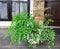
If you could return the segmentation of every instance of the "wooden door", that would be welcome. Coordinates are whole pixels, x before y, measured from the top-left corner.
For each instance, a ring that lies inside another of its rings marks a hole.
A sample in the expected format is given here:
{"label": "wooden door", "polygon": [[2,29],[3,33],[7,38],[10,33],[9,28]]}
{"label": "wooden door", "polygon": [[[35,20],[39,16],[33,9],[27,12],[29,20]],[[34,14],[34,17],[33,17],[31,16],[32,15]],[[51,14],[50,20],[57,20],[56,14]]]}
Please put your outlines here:
{"label": "wooden door", "polygon": [[51,7],[51,9],[46,12],[53,14],[52,15],[54,16],[50,18],[54,19],[54,22],[49,24],[51,26],[60,26],[60,0],[46,0],[46,4],[45,2],[46,7]]}

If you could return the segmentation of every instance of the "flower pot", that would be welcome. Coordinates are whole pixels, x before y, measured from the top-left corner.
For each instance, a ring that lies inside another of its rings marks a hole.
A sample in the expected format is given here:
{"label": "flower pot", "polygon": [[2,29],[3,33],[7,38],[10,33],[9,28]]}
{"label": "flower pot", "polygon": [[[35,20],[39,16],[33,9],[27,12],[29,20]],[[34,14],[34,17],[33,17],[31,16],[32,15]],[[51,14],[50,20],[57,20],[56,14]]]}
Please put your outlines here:
{"label": "flower pot", "polygon": [[34,21],[35,20],[37,23],[40,19],[40,17],[35,17]]}
{"label": "flower pot", "polygon": [[36,16],[34,19],[35,21],[39,23],[39,25],[42,25],[43,23],[43,17],[39,16],[41,17]]}

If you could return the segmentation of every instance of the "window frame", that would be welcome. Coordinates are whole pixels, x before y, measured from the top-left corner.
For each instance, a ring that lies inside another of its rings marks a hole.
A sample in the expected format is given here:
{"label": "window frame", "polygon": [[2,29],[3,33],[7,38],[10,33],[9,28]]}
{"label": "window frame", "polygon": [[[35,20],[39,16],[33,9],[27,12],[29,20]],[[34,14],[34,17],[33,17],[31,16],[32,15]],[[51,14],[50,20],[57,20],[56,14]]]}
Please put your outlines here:
{"label": "window frame", "polygon": [[[0,21],[11,21],[12,19],[12,2],[16,2],[11,0],[6,0],[7,4],[7,13],[8,19],[0,19]],[[30,0],[26,0],[28,1],[24,0],[22,1],[15,1],[18,2],[27,2],[27,4],[28,16],[30,13]],[[20,4],[19,3],[19,5],[20,5]],[[20,7],[19,6],[19,8],[20,8]]]}

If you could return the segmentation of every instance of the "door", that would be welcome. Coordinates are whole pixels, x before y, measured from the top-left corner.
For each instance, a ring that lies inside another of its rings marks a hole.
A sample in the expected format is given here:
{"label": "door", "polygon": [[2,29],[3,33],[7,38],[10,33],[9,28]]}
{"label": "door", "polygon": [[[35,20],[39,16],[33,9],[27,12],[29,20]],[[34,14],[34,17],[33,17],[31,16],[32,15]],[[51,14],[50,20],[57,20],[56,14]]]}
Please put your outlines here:
{"label": "door", "polygon": [[50,18],[54,19],[54,22],[49,24],[51,26],[60,26],[60,0],[46,0],[46,4],[45,2],[46,7],[50,7],[52,8],[47,11],[47,12],[53,15],[54,16]]}

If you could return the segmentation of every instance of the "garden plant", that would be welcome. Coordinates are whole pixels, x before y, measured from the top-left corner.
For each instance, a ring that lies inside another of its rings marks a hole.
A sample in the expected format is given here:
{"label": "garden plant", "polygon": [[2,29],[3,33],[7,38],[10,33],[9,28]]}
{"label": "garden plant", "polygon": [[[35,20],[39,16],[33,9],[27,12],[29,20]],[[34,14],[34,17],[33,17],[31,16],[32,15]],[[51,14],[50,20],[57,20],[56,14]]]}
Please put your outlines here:
{"label": "garden plant", "polygon": [[18,14],[13,17],[11,25],[8,29],[5,35],[5,39],[8,35],[9,37],[10,35],[11,39],[10,45],[18,43],[18,44],[22,44],[21,43],[22,40],[26,42],[28,42],[28,46],[31,47],[37,47],[35,46],[41,43],[45,43],[43,42],[47,41],[48,47],[49,49],[51,44],[54,45],[55,36],[55,32],[54,32],[53,28],[45,28],[45,25],[46,27],[49,23],[54,22],[52,19],[45,20],[47,19],[44,17],[44,21],[42,25],[39,25],[38,22],[35,21],[33,16],[32,15],[28,15],[28,12],[26,11],[21,12],[23,13]]}

